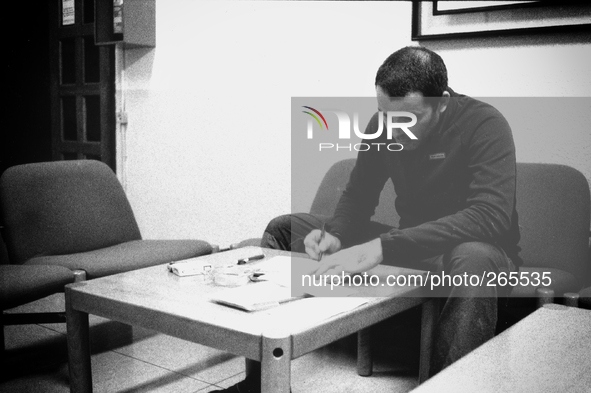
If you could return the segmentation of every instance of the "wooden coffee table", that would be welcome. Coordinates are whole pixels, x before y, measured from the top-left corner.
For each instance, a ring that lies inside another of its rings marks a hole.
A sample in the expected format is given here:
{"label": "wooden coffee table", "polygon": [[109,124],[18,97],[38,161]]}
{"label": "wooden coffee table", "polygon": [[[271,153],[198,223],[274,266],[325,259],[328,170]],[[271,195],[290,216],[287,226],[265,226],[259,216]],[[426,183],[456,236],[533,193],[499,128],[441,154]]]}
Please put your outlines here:
{"label": "wooden coffee table", "polygon": [[[387,286],[355,288],[359,296],[367,297],[367,303],[332,317],[330,306],[326,308],[327,319],[317,320],[311,324],[305,320],[295,323],[270,317],[266,312],[246,312],[209,301],[212,295],[225,288],[214,285],[202,276],[179,277],[168,271],[165,264],[69,285],[66,289],[67,333],[71,392],[92,392],[92,382],[90,358],[88,313],[128,324],[142,327],[225,351],[261,362],[262,393],[290,392],[291,360],[359,331],[361,355],[358,359],[358,372],[362,375],[371,375],[371,362],[367,342],[370,326],[417,305],[423,305],[420,379],[424,379],[428,370],[432,326],[434,318],[434,303],[425,297],[427,290],[421,287],[393,287]],[[242,248],[214,255],[215,264],[227,264],[249,255]],[[379,266],[371,272],[385,279],[388,274],[402,274],[412,270],[386,266]],[[265,259],[278,255],[291,255],[287,252],[264,249]]]}

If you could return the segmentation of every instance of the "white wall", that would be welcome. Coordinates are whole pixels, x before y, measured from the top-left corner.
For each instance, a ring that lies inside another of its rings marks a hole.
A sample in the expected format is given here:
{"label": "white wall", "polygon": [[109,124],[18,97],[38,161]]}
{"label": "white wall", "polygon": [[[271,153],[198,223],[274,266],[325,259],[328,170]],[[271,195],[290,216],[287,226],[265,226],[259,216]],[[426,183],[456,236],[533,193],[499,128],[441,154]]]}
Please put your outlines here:
{"label": "white wall", "polygon": [[[201,238],[224,245],[250,237],[259,237],[270,218],[290,211],[290,113],[291,96],[373,96],[375,71],[389,54],[402,46],[416,44],[410,40],[411,5],[407,2],[241,2],[178,0],[157,0],[155,49],[125,49],[122,61],[123,77],[119,86],[122,109],[127,112],[129,122],[120,139],[119,151],[123,153],[117,166],[145,238]],[[438,50],[448,65],[451,86],[461,92],[475,96],[591,96],[591,76],[588,72],[591,56],[590,34],[583,45],[574,35],[563,42],[551,37],[510,39],[488,48],[492,41],[467,40],[460,44],[422,42],[426,46]],[[520,161],[566,162],[584,172],[591,179],[589,131],[565,127],[561,134],[576,151],[561,155],[542,153],[528,148],[537,136],[554,137],[555,131],[549,129],[523,132],[514,129]],[[320,168],[310,175],[310,198],[326,168]]]}
{"label": "white wall", "polygon": [[[449,75],[450,85],[456,90],[493,103],[507,118],[512,128],[516,146],[517,160],[521,162],[543,162],[569,165],[583,172],[591,184],[591,72],[591,33],[584,34],[556,35],[494,38],[451,41],[423,42],[424,46],[438,52],[445,60]],[[488,97],[513,97],[505,99],[488,99]]]}

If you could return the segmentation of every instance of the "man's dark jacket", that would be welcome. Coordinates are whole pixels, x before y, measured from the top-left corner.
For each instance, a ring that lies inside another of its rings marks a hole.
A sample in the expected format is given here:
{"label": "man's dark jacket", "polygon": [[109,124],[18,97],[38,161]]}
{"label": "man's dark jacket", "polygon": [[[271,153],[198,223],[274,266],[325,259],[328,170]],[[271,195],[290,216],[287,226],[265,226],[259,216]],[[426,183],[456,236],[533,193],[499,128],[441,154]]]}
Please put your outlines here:
{"label": "man's dark jacket", "polygon": [[[442,115],[437,127],[417,150],[396,152],[385,149],[386,145],[395,141],[386,139],[386,131],[377,139],[363,141],[367,143],[384,143],[378,151],[374,144],[369,151],[360,151],[348,184],[329,223],[330,231],[341,239],[344,247],[352,245],[356,232],[362,230],[373,214],[383,187],[388,178],[392,179],[397,197],[395,207],[400,219],[399,226],[380,236],[385,260],[417,260],[443,254],[463,242],[480,241],[500,246],[518,267],[521,263],[518,253],[519,231],[516,207],[516,165],[515,148],[510,127],[498,110],[488,104],[452,91],[448,106]],[[377,112],[366,127],[366,134],[373,133],[379,128]]]}

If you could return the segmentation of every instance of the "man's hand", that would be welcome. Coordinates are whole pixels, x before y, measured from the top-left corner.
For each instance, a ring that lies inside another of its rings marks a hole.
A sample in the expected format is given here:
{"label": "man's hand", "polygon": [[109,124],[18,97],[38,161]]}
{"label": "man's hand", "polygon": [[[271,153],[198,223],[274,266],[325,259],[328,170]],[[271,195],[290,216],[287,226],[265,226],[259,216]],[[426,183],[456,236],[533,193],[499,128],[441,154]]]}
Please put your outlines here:
{"label": "man's hand", "polygon": [[319,267],[314,274],[318,275],[325,274],[333,274],[337,275],[342,272],[349,273],[359,273],[367,271],[378,265],[383,261],[383,257],[381,239],[377,238],[369,242],[349,248],[340,251],[322,259]]}
{"label": "man's hand", "polygon": [[313,230],[308,234],[304,240],[305,250],[306,252],[312,259],[319,260],[321,255],[329,255],[339,251],[341,248],[341,243],[339,239],[327,232],[326,231],[323,239],[321,230]]}

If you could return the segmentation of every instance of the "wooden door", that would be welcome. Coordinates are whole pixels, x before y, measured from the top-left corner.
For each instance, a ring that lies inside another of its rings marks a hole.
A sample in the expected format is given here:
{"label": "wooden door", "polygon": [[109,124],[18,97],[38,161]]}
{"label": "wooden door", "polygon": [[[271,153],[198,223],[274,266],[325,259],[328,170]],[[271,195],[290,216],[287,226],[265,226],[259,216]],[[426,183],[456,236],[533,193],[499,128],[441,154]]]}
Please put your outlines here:
{"label": "wooden door", "polygon": [[53,160],[94,159],[105,162],[115,170],[115,53],[113,45],[95,45],[95,0],[52,0],[49,12],[50,56],[51,148]]}

